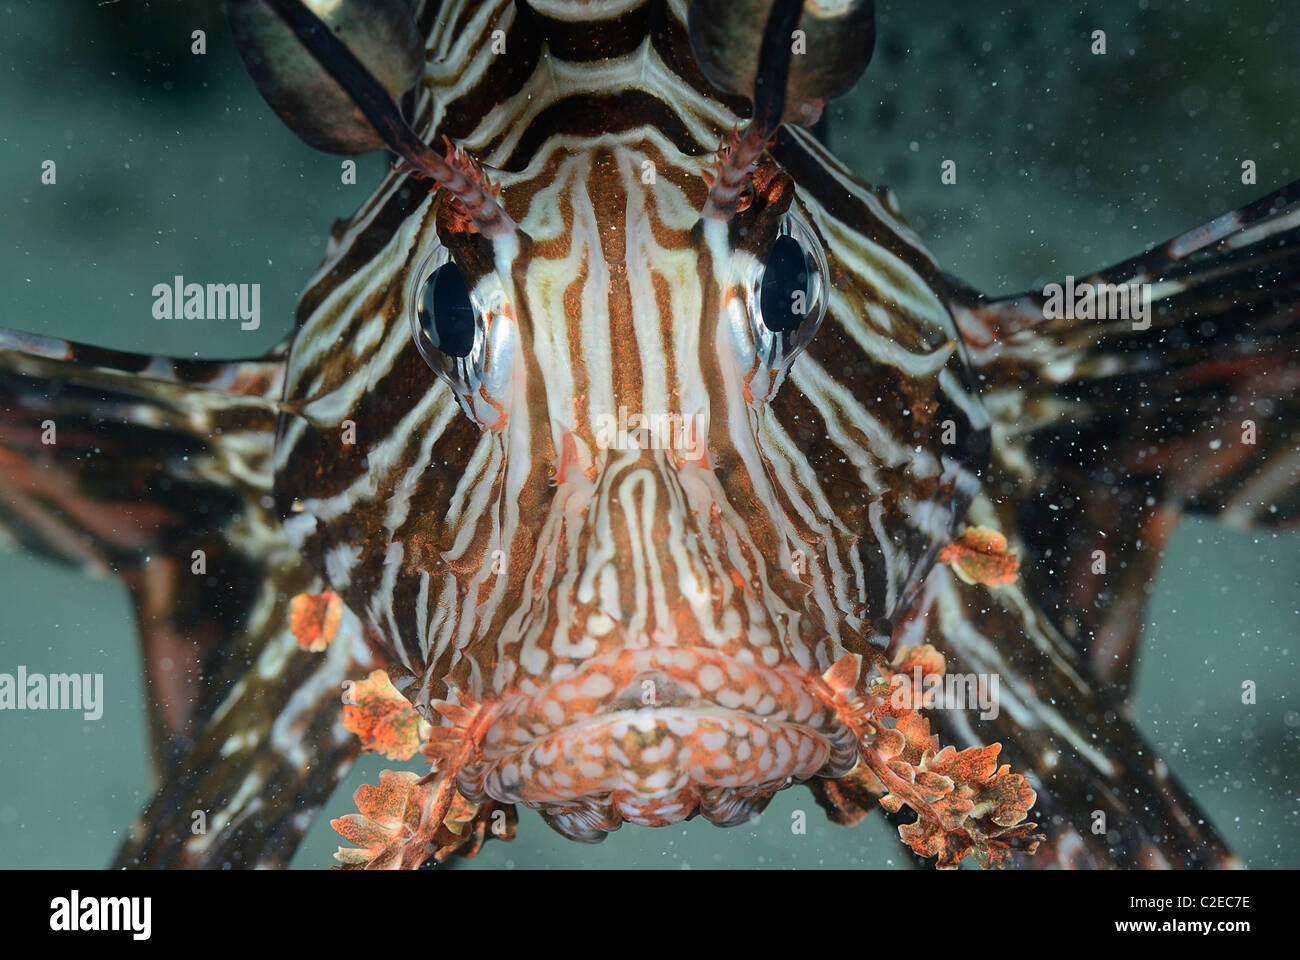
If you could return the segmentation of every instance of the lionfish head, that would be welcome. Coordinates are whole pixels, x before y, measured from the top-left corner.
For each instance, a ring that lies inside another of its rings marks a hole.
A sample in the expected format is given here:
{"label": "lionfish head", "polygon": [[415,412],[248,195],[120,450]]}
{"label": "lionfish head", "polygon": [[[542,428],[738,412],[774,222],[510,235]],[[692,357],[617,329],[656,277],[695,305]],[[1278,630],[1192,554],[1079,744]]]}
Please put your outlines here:
{"label": "lionfish head", "polygon": [[726,220],[701,216],[709,198],[697,159],[680,156],[664,139],[613,139],[574,152],[559,146],[506,186],[501,199],[518,228],[492,239],[465,227],[462,210],[445,211],[411,282],[411,315],[418,349],[481,435],[464,482],[449,501],[437,486],[408,508],[449,521],[442,552],[455,572],[463,642],[484,672],[474,681],[487,705],[479,761],[461,774],[466,794],[538,806],[565,834],[590,839],[622,822],[667,824],[698,812],[720,824],[743,820],[790,779],[840,775],[855,763],[855,742],[821,697],[817,680],[837,651],[864,644],[870,625],[857,607],[854,536],[823,519],[812,468],[767,409],[800,351],[813,339],[824,316],[829,278],[822,242],[794,201],[794,183],[769,160],[749,176],[735,214]]}
{"label": "lionfish head", "polygon": [[[648,124],[596,137],[551,136],[522,169],[490,174],[460,149],[437,161],[433,200],[410,201],[381,258],[400,264],[397,282],[357,276],[303,302],[308,319],[294,346],[289,393],[305,414],[285,427],[276,486],[290,535],[365,623],[368,634],[419,681],[412,698],[425,707],[458,691],[476,703],[473,758],[458,773],[466,797],[530,805],[568,837],[594,841],[625,821],[658,826],[700,814],[721,825],[745,821],[789,782],[845,774],[857,761],[858,743],[832,706],[822,674],[847,652],[878,658],[909,592],[951,530],[972,487],[959,454],[937,446],[945,416],[972,436],[949,318],[921,275],[930,261],[904,241],[876,245],[865,233],[889,234],[892,222],[876,197],[855,191],[804,133],[774,145],[783,105],[758,102],[746,132],[727,139],[713,165]],[[390,184],[337,246],[343,264],[366,231],[402,199]],[[805,175],[825,177],[806,192],[777,160],[781,145]],[[354,426],[357,444],[339,456],[338,423]],[[850,211],[842,220],[826,212],[831,201]]]}

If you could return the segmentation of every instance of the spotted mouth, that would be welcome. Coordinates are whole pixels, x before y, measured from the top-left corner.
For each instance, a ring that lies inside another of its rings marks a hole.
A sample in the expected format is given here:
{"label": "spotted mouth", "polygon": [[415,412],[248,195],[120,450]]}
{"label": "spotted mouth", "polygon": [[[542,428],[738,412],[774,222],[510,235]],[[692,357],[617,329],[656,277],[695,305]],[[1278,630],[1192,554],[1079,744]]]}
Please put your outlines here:
{"label": "spotted mouth", "polygon": [[851,770],[857,759],[856,737],[841,723],[812,678],[794,665],[771,667],[742,661],[716,651],[690,647],[655,647],[594,659],[545,687],[509,696],[488,708],[476,760],[460,771],[460,791],[472,800],[494,799],[536,808],[555,829],[572,839],[594,843],[626,822],[649,826],[667,825],[699,815],[723,827],[745,822],[764,808],[777,789],[815,775],[837,777]]}

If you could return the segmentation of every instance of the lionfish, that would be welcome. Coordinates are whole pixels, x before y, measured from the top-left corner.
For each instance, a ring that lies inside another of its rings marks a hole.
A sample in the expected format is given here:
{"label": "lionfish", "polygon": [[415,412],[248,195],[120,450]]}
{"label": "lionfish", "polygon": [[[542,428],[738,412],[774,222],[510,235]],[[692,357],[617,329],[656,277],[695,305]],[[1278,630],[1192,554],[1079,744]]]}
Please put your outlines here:
{"label": "lionfish", "polygon": [[[357,791],[360,812],[337,820],[345,866],[427,866],[514,832],[520,803],[574,841],[596,842],[623,824],[744,823],[787,785],[807,783],[832,820],[851,825],[880,805],[916,859],[1030,867],[1213,867],[1236,861],[1136,729],[1126,702],[1146,591],[1165,540],[1185,510],[1276,528],[1298,516],[1298,184],[1087,278],[1087,284],[1145,289],[1151,310],[1142,323],[1097,309],[1064,320],[1039,292],[991,300],[943,273],[901,217],[892,193],[862,184],[817,138],[817,117],[865,71],[875,39],[871,0],[426,0],[228,0],[239,50],[268,103],[309,145],[345,154],[387,148],[398,162],[352,219],[337,224],[287,342],[263,358],[223,362],[132,355],[19,332],[0,334],[0,465],[5,529],[25,548],[123,578],[139,618],[160,787],[116,858],[120,867],[282,866],[363,746],[430,762]],[[998,710],[926,709],[924,687],[944,675],[999,678]]]}

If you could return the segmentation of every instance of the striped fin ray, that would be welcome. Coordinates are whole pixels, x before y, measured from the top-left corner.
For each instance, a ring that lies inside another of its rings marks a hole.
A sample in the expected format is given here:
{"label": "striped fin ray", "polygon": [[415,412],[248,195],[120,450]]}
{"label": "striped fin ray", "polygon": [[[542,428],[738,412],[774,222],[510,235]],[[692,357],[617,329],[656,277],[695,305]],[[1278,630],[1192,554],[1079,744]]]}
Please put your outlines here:
{"label": "striped fin ray", "polygon": [[[285,364],[279,353],[249,361],[185,361],[131,354],[0,330],[0,526],[8,540],[55,560],[119,578],[128,586],[139,622],[156,766],[164,784],[119,855],[118,866],[249,866],[283,864],[356,752],[357,740],[341,726],[340,684],[360,652],[356,621],[327,656],[301,652],[289,628],[288,604],[296,593],[319,590],[319,582],[294,551],[270,508],[270,459]],[[204,811],[209,829],[196,833],[194,811]]]}
{"label": "striped fin ray", "polygon": [[[963,584],[945,565],[932,570],[916,606],[899,628],[903,644],[932,643],[946,656],[946,674],[974,674],[998,677],[997,717],[985,719],[978,708],[933,710],[928,714],[942,741],[964,747],[997,742],[1003,747],[999,760],[1028,775],[1039,799],[1032,816],[1048,839],[1035,855],[1017,857],[1021,868],[1101,869],[1216,868],[1239,866],[1196,805],[1121,709],[1099,690],[1074,649],[1019,583],[990,592],[981,586]],[[985,523],[997,515],[983,497],[972,510],[972,518]]]}
{"label": "striped fin ray", "polygon": [[338,634],[325,653],[303,652],[289,627],[289,604],[297,592],[317,593],[322,585],[301,563],[279,569],[276,577],[267,581],[241,637],[250,664],[229,689],[133,826],[112,865],[116,868],[189,869],[233,869],[285,867],[317,814],[355,759],[361,743],[341,722],[344,680],[361,676],[370,664],[355,616],[346,613]]}
{"label": "striped fin ray", "polygon": [[226,656],[248,600],[242,588],[261,582],[268,546],[284,539],[267,507],[270,478],[267,470],[284,364],[279,357],[242,362],[185,361],[129,354],[3,330],[0,335],[0,485],[0,532],[13,545],[92,572],[119,576],[129,587],[141,630],[156,760],[162,765],[182,751],[195,721],[223,690],[213,675]]}
{"label": "striped fin ray", "polygon": [[[1045,295],[1037,293],[990,301],[960,290],[953,308],[975,364],[989,384],[984,401],[994,416],[998,475],[1023,485],[1014,522],[1029,552],[1025,568],[1032,589],[1061,630],[1083,651],[1090,669],[1122,698],[1128,691],[1148,585],[1154,576],[1162,549],[1182,512],[1208,513],[1239,528],[1288,528],[1300,521],[1300,183],[1295,183],[1114,267],[1077,280],[1077,284],[1150,285],[1149,327],[1125,318],[1044,319]],[[1096,573],[1096,550],[1104,551],[1107,574]]]}

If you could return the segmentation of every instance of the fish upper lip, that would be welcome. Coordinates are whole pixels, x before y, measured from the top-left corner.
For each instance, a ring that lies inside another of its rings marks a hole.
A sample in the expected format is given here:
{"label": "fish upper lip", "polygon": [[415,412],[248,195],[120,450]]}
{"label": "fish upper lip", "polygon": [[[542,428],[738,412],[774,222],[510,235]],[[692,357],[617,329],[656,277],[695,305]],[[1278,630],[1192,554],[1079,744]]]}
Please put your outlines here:
{"label": "fish upper lip", "polygon": [[[843,776],[857,760],[857,738],[841,721],[813,676],[789,663],[772,666],[747,662],[712,648],[659,646],[627,650],[596,659],[532,692],[511,694],[489,706],[475,760],[462,771],[462,788],[468,794],[530,804],[573,800],[615,791],[644,796],[693,784],[696,788],[751,787],[814,775]],[[732,745],[740,744],[734,767],[725,772],[705,773],[699,751],[686,748],[687,741],[713,748],[707,755],[724,763]],[[587,778],[559,772],[565,766],[587,772]],[[642,700],[647,680],[651,684],[649,701]],[[584,793],[583,783],[590,783],[595,793]],[[539,790],[533,778],[551,785]],[[680,749],[671,753],[665,741]],[[632,730],[645,733],[645,743]]]}
{"label": "fish upper lip", "polygon": [[[794,722],[825,731],[839,725],[834,707],[823,699],[805,672],[787,665],[770,666],[745,661],[712,648],[692,646],[656,646],[626,650],[589,660],[578,669],[531,692],[511,694],[491,705],[492,714],[485,722],[480,747],[485,757],[496,753],[495,745],[509,743],[506,753],[548,735],[621,714],[649,709],[719,709],[750,714],[767,722]],[[513,730],[517,735],[506,740],[505,735]]]}

